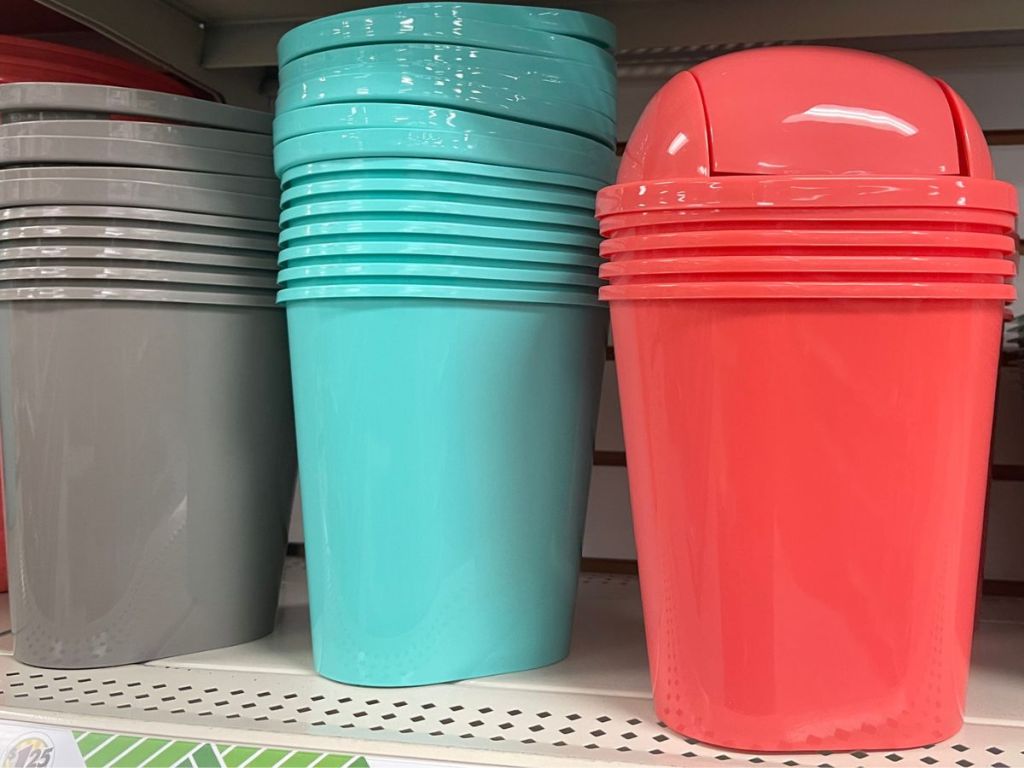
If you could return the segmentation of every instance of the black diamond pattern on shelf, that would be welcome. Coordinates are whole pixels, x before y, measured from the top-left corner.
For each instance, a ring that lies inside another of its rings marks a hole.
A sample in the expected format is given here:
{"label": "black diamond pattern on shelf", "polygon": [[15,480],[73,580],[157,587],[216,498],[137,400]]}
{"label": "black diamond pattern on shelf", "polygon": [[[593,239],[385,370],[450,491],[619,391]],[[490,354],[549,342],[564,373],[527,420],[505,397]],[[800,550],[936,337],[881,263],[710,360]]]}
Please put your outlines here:
{"label": "black diamond pattern on shelf", "polygon": [[[632,752],[636,750],[638,763],[657,763],[663,756],[670,765],[746,764],[752,768],[764,768],[771,765],[788,768],[848,768],[914,765],[929,768],[1024,768],[1024,754],[1019,746],[995,746],[1004,743],[999,737],[980,738],[968,729],[964,734],[965,743],[949,741],[932,747],[886,753],[875,751],[844,752],[831,759],[826,751],[813,751],[800,756],[772,755],[731,754],[719,753],[703,744],[689,748],[685,744],[700,744],[692,739],[680,736],[661,726],[651,717],[639,718],[644,710],[636,707],[633,712],[614,709],[615,715],[596,715],[589,702],[576,704],[579,709],[563,707],[552,699],[545,702],[552,707],[550,711],[539,712],[528,698],[518,700],[527,710],[510,710],[504,722],[501,717],[502,710],[484,706],[485,698],[468,696],[464,707],[450,707],[451,700],[440,699],[436,704],[422,704],[423,699],[397,702],[390,700],[386,691],[384,700],[338,699],[336,691],[324,690],[325,695],[311,696],[288,694],[288,688],[266,690],[252,686],[247,689],[232,688],[233,679],[221,684],[219,688],[203,688],[202,684],[197,684],[187,693],[182,692],[176,680],[169,686],[149,682],[132,685],[119,680],[120,691],[108,691],[107,680],[92,678],[84,685],[100,692],[75,700],[81,710],[90,711],[94,698],[104,698],[111,708],[126,700],[132,703],[121,705],[142,713],[146,704],[159,705],[146,711],[172,713],[171,708],[187,704],[187,710],[177,709],[172,712],[207,719],[211,714],[230,719],[240,717],[252,723],[261,709],[271,716],[257,719],[256,724],[276,721],[295,730],[308,728],[310,733],[323,734],[322,728],[347,728],[381,730],[415,738],[414,734],[426,735],[427,720],[443,727],[431,734],[454,741],[488,740],[505,743],[503,748],[515,750],[525,728],[535,737],[521,742],[533,745],[530,750],[538,757],[545,753],[563,755],[572,748],[590,751],[595,762],[601,762],[598,752],[623,754],[619,761],[632,759]],[[38,692],[33,693],[27,673],[20,678],[26,683],[19,685],[17,677],[4,679],[0,672],[0,681],[8,688],[7,695],[13,697],[15,691],[26,691],[38,701],[47,700]],[[69,687],[73,677],[59,690],[53,676],[45,676],[50,685],[35,687],[44,693],[53,691],[61,702],[84,686]],[[346,706],[344,719],[334,701],[349,701],[353,707]],[[468,722],[450,716],[460,709],[467,712]],[[485,736],[497,724],[504,736]],[[438,714],[413,715],[438,708]],[[159,699],[162,693],[171,694],[163,704]],[[693,750],[681,755],[674,750],[680,748]],[[384,726],[370,726],[375,719]],[[493,744],[492,749],[501,750],[503,745]],[[631,727],[623,731],[620,726],[628,723]],[[968,751],[975,753],[970,759],[965,756]],[[198,697],[203,692],[202,698],[187,699],[189,695]],[[402,727],[412,720],[411,728]],[[647,761],[645,754],[656,759]],[[460,729],[452,728],[457,721]],[[150,692],[138,694],[139,689]],[[586,735],[593,735],[589,743]],[[507,703],[517,703],[514,698]]]}

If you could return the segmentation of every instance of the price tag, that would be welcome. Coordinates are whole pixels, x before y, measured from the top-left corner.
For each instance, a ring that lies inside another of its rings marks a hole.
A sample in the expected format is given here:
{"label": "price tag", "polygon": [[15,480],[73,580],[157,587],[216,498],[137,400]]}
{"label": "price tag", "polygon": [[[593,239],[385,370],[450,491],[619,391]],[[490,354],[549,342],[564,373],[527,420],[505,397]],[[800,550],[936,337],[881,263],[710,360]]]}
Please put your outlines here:
{"label": "price tag", "polygon": [[42,727],[14,721],[0,720],[0,768],[49,768],[58,766],[62,768],[81,768],[85,765],[72,732],[65,729]]}
{"label": "price tag", "polygon": [[16,721],[0,720],[0,768],[122,768],[127,765],[157,768],[238,768],[255,764],[283,768],[294,766],[316,766],[320,768],[474,768],[475,764],[326,753],[312,751],[186,740],[41,726]]}

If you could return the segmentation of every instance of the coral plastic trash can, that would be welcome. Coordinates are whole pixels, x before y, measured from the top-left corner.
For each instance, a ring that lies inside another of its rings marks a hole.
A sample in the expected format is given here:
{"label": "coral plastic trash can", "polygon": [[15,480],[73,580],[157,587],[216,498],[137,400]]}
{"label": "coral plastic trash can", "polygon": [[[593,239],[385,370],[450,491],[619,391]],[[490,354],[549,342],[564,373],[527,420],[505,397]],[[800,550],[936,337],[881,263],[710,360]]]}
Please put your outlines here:
{"label": "coral plastic trash can", "polygon": [[1011,230],[1017,202],[1011,186],[993,180],[987,151],[974,118],[947,87],[906,65],[870,54],[819,48],[779,48],[724,56],[676,76],[649,104],[629,143],[617,184],[599,193],[598,213],[605,236],[602,298],[610,301],[654,698],[659,718],[687,736],[731,748],[762,751],[893,749],[920,746],[952,736],[962,725],[979,560],[991,425],[1004,303],[1013,299]]}

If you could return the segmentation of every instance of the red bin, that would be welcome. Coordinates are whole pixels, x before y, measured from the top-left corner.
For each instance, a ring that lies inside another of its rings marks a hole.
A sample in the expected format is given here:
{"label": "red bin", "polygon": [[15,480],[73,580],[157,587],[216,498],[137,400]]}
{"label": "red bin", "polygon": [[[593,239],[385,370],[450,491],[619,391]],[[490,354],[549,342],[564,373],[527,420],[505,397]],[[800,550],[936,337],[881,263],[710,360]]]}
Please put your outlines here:
{"label": "red bin", "polygon": [[14,36],[0,35],[0,83],[37,82],[83,83],[134,88],[205,98],[205,94],[171,76],[144,65],[79,48]]}
{"label": "red bin", "polygon": [[731,54],[678,75],[653,99],[629,142],[618,184],[599,193],[598,213],[605,236],[602,297],[610,302],[652,682],[657,713],[668,726],[690,737],[730,748],[759,751],[902,749],[933,743],[953,735],[961,726],[970,651],[994,399],[1004,305],[1013,299],[1015,192],[991,177],[991,164],[975,120],[948,87],[905,65],[878,56],[834,49],[792,47]]}

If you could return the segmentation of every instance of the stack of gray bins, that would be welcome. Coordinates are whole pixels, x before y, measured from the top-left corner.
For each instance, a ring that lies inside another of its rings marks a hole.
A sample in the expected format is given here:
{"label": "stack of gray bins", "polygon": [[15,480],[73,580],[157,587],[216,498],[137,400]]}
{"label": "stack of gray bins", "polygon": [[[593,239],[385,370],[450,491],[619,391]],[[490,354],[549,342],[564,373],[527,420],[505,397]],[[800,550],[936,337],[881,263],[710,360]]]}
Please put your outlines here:
{"label": "stack of gray bins", "polygon": [[273,630],[296,469],[287,344],[283,312],[275,307],[278,194],[271,158],[270,115],[174,95],[106,86],[26,83],[0,86],[0,401],[15,658],[27,664],[64,668],[119,665],[246,642]]}

